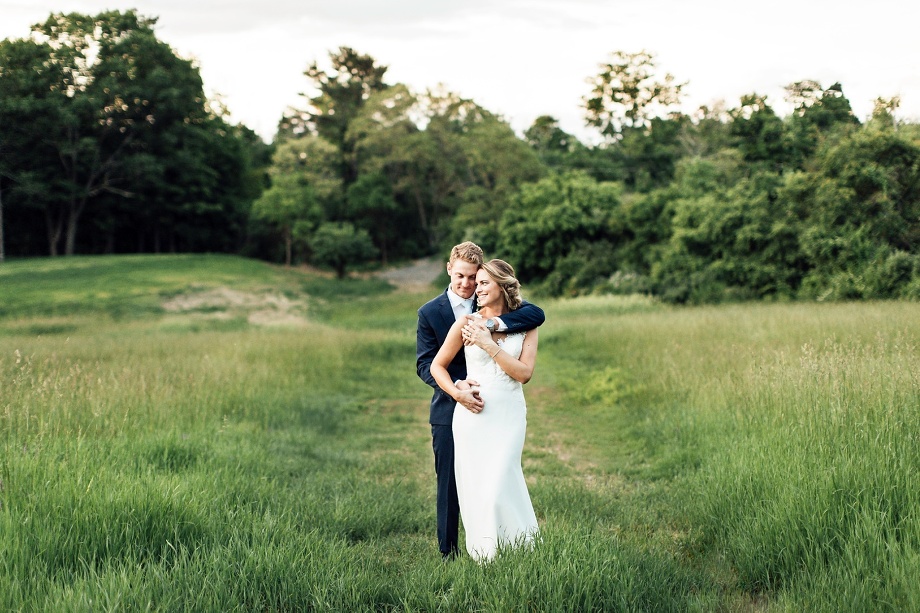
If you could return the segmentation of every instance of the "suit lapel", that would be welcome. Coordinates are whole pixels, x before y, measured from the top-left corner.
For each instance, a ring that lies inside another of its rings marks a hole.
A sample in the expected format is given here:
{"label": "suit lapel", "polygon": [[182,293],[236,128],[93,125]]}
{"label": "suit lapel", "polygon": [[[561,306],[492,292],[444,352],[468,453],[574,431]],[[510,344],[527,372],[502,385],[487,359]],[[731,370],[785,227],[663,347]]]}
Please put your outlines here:
{"label": "suit lapel", "polygon": [[446,292],[442,296],[438,311],[442,319],[443,324],[446,336],[447,329],[448,331],[455,321],[454,312]]}

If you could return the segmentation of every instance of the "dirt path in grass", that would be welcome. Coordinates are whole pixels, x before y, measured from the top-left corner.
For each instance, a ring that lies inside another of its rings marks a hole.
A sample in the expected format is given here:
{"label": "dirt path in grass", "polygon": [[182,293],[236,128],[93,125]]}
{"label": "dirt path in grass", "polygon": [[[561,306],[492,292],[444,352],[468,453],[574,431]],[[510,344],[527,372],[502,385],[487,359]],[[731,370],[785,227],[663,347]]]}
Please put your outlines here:
{"label": "dirt path in grass", "polygon": [[280,325],[304,325],[307,321],[305,315],[306,305],[304,301],[290,299],[280,293],[268,292],[251,292],[236,290],[224,287],[189,292],[175,296],[162,304],[168,314],[205,319],[228,319],[236,317],[245,317],[250,324],[263,326]]}
{"label": "dirt path in grass", "polygon": [[414,261],[410,264],[404,266],[388,269],[377,273],[378,277],[389,281],[404,289],[417,290],[429,289],[431,285],[441,273],[445,265],[440,258],[431,257]]}
{"label": "dirt path in grass", "polygon": [[[162,306],[169,316],[199,319],[227,319],[245,317],[249,324],[264,326],[278,325],[297,326],[307,324],[306,307],[307,298],[293,299],[272,291],[245,291],[221,287],[209,288],[199,287],[165,300]],[[401,289],[411,291],[429,291],[443,269],[444,263],[438,258],[417,259],[406,265],[390,268],[373,274],[396,285]]]}

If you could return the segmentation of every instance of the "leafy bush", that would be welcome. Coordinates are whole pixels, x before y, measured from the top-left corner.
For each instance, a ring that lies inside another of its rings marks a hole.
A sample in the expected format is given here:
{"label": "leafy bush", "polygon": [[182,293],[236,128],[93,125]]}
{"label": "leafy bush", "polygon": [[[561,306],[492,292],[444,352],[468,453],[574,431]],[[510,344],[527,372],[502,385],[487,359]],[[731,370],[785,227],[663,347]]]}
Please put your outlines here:
{"label": "leafy bush", "polygon": [[316,231],[310,241],[310,247],[312,251],[312,261],[318,264],[332,267],[336,271],[338,278],[344,278],[348,267],[373,258],[377,255],[377,250],[366,230],[355,228],[351,223],[324,223]]}

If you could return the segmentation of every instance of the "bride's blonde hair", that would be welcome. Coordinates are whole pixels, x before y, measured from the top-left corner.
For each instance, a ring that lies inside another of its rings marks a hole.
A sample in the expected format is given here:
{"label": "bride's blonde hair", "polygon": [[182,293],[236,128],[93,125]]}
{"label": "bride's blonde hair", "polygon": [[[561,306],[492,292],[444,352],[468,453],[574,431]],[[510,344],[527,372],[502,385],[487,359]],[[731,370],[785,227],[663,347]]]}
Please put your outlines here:
{"label": "bride's blonde hair", "polygon": [[520,307],[523,301],[520,292],[520,283],[515,276],[514,268],[505,261],[498,259],[493,259],[487,262],[484,262],[481,266],[498,285],[502,291],[506,305],[509,310],[514,310]]}

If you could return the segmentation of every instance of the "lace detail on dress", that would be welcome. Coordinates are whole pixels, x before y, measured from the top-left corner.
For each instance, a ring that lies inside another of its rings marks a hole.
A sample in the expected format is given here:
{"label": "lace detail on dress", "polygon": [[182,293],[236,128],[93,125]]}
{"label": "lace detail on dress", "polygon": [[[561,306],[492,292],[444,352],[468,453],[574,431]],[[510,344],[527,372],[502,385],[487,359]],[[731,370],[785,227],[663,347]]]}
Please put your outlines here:
{"label": "lace detail on dress", "polygon": [[507,336],[496,341],[497,344],[505,351],[514,357],[519,358],[522,352],[523,346],[523,341],[526,335],[526,332],[520,332],[508,335]]}
{"label": "lace detail on dress", "polygon": [[[467,365],[469,378],[483,382],[488,380],[499,381],[510,387],[516,387],[521,384],[505,373],[497,363],[491,358],[487,352],[476,346],[465,347]],[[516,359],[520,357],[523,347],[523,342],[526,336],[526,331],[510,334],[496,342],[501,349]]]}

